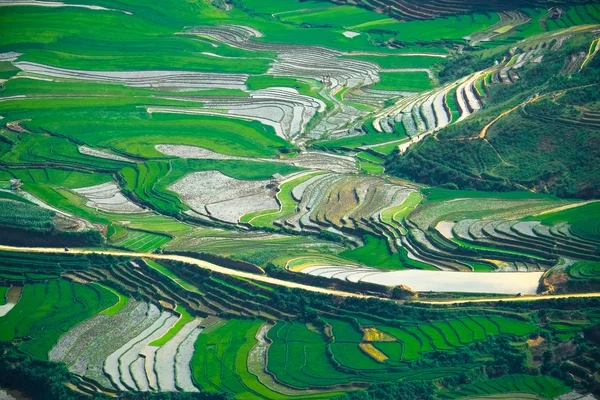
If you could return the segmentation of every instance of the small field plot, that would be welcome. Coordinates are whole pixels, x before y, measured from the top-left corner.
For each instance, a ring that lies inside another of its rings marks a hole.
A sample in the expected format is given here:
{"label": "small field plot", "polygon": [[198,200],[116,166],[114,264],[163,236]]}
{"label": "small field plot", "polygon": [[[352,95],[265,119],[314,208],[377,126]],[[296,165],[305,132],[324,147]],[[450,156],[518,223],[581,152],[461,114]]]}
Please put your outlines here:
{"label": "small field plot", "polygon": [[347,383],[352,381],[351,376],[340,372],[334,368],[326,354],[326,343],[319,333],[309,329],[305,324],[294,322],[279,322],[269,331],[268,336],[272,341],[269,350],[269,362],[267,367],[268,371],[272,373],[282,382],[300,388],[306,388],[312,386],[327,386],[339,383]]}
{"label": "small field plot", "polygon": [[[333,140],[329,140],[318,142],[317,146],[329,150],[335,150],[339,149],[344,150],[352,150],[364,146],[371,146],[379,144],[385,144],[374,149],[379,152],[390,152],[397,148],[398,145],[403,143],[403,140],[409,140],[404,133],[400,134],[394,133],[379,133],[373,132],[368,134]],[[396,143],[388,146],[385,143],[394,141]]]}
{"label": "small field plot", "polygon": [[345,251],[339,254],[340,257],[369,266],[385,269],[403,269],[404,267],[398,255],[391,252],[385,240],[381,238],[371,235],[365,235],[365,246],[354,249]]}
{"label": "small field plot", "polygon": [[270,389],[260,383],[257,378],[248,371],[248,354],[256,342],[255,336],[263,321],[257,320],[238,320],[234,319],[226,322],[218,322],[205,330],[199,335],[195,345],[195,350],[191,363],[193,379],[197,386],[208,392],[224,392],[232,394],[240,394],[244,393],[248,396],[239,398],[263,398],[282,399],[286,397]]}
{"label": "small field plot", "polygon": [[[137,98],[133,97],[91,97],[82,99],[78,98],[61,97],[49,102],[38,99],[14,99],[0,103],[0,114],[12,119],[31,118],[27,125],[30,130],[38,131],[47,130],[60,133],[94,148],[103,147],[118,153],[124,153],[140,157],[163,157],[154,147],[158,144],[180,144],[200,146],[219,153],[254,157],[259,156],[273,156],[279,154],[281,149],[292,147],[287,141],[277,136],[273,128],[256,121],[235,120],[224,116],[188,115],[159,113],[149,114],[146,109],[154,104],[164,106],[192,106],[199,103],[188,101],[167,100],[150,97]],[[56,109],[69,109],[70,118],[62,118],[56,113]],[[111,110],[112,119],[103,118],[107,109]],[[87,125],[85,131],[80,130],[81,124]]]}
{"label": "small field plot", "polygon": [[326,8],[304,10],[300,10],[296,12],[288,12],[278,16],[281,20],[298,24],[305,24],[317,26],[334,26],[347,28],[353,26],[376,21],[388,19],[387,16],[370,11],[357,7],[342,5],[344,6],[334,6]]}
{"label": "small field plot", "polygon": [[587,280],[593,279],[594,280],[600,279],[600,262],[578,262],[568,268],[568,272],[570,276],[576,279]]}
{"label": "small field plot", "polygon": [[600,240],[600,221],[597,217],[600,213],[600,201],[591,203],[561,211],[546,213],[526,218],[526,220],[538,220],[547,225],[552,225],[564,222],[569,223],[571,231],[576,234],[594,240]]}
{"label": "small field plot", "polygon": [[395,91],[409,91],[418,92],[427,90],[433,87],[433,84],[427,73],[423,71],[416,72],[384,72],[380,73],[380,81],[373,86],[373,89]]}
{"label": "small field plot", "polygon": [[398,21],[390,18],[379,21],[370,22],[352,27],[352,29],[360,30],[377,29],[383,29],[397,32],[396,39],[403,42],[414,43],[418,41],[437,41],[441,39],[461,41],[463,37],[475,32],[486,29],[496,23],[500,20],[497,13],[490,13],[488,14],[478,14],[455,16],[443,18],[437,18],[433,20]]}
{"label": "small field plot", "polygon": [[47,359],[47,353],[66,330],[80,322],[117,303],[117,296],[105,289],[97,286],[85,285],[60,279],[44,283],[26,285],[23,290],[21,299],[13,309],[5,316],[0,319],[3,329],[0,330],[0,341],[11,341],[16,338],[31,336],[31,340],[24,341],[21,346],[27,351],[41,359]]}
{"label": "small field plot", "polygon": [[387,69],[412,68],[429,68],[435,64],[441,63],[445,62],[443,57],[420,56],[385,55],[376,56],[367,55],[354,55],[346,57],[353,59],[371,62],[375,63],[382,68]]}
{"label": "small field plot", "polygon": [[308,10],[331,7],[331,3],[324,1],[310,1],[298,2],[294,0],[282,0],[275,2],[268,0],[243,0],[242,2],[243,6],[257,13],[266,13],[275,15],[298,11],[299,10]]}
{"label": "small field plot", "polygon": [[125,237],[117,241],[115,244],[133,251],[150,252],[159,248],[171,240],[171,238],[165,235],[134,230],[130,230],[128,229]]}

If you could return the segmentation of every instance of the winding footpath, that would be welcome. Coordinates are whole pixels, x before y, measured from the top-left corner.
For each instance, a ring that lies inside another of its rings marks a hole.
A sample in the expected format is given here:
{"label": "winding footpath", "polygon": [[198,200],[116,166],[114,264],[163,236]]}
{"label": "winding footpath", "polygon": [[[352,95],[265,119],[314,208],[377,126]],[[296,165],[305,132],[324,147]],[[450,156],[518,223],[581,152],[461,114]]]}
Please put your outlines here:
{"label": "winding footpath", "polygon": [[[76,249],[70,248],[68,254],[94,254],[141,258],[145,258],[159,260],[168,260],[182,262],[193,265],[219,273],[248,279],[259,282],[296,289],[300,289],[313,292],[344,297],[377,298],[382,300],[395,301],[391,299],[359,294],[302,284],[270,277],[232,269],[220,266],[209,262],[186,256],[166,254],[143,253],[104,249],[100,250]],[[534,301],[551,299],[572,298],[591,298],[600,297],[600,293],[585,293],[583,294],[573,294],[521,296],[485,299],[468,299],[441,301],[416,301],[422,303],[446,305],[469,303],[520,301]],[[37,253],[48,254],[66,254],[64,248],[18,247],[0,245],[0,251],[11,252]]]}

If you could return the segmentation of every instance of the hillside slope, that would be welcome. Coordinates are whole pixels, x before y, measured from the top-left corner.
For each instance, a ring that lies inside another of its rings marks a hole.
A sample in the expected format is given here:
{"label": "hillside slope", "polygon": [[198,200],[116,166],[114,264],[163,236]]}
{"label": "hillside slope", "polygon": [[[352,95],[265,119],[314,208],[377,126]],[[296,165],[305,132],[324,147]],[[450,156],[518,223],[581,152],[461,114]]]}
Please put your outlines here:
{"label": "hillside slope", "polygon": [[[514,71],[506,73],[507,82],[486,85],[482,94],[483,110],[467,121],[443,129],[412,147],[403,155],[392,155],[387,162],[387,171],[392,174],[429,184],[470,189],[498,191],[524,189],[566,197],[595,198],[599,196],[598,146],[600,99],[598,88],[600,57],[585,57],[589,48],[594,48],[593,36],[570,41],[557,50],[556,41],[548,44],[549,50],[535,62],[531,62]],[[475,63],[482,62],[475,57]]]}

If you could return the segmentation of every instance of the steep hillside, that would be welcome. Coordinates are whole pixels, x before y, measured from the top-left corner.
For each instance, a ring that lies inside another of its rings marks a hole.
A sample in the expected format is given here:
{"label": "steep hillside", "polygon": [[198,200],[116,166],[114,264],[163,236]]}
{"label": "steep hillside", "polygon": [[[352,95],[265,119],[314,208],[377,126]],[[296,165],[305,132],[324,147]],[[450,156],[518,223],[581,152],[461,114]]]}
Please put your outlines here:
{"label": "steep hillside", "polygon": [[[471,189],[500,191],[524,189],[566,197],[594,198],[599,196],[598,137],[600,126],[598,119],[599,103],[600,57],[593,57],[597,41],[589,37],[567,41],[559,50],[556,41],[547,42],[547,51],[531,61],[516,67],[522,60],[534,57],[525,50],[517,49],[512,59],[512,68],[505,71],[505,78],[492,76],[488,85],[482,82],[483,93],[477,93],[483,103],[483,110],[467,121],[443,129],[412,147],[404,154],[391,156],[387,162],[387,172],[428,184]],[[472,55],[450,63],[448,69],[455,65],[465,66],[465,60],[478,66],[484,61]],[[512,55],[495,54],[496,58]],[[503,83],[492,84],[497,79]]]}

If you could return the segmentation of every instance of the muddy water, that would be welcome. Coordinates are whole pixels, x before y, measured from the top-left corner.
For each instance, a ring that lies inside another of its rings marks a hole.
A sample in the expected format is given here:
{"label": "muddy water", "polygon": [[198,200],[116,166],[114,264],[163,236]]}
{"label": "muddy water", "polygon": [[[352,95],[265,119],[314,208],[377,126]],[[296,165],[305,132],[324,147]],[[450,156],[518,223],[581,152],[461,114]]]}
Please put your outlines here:
{"label": "muddy water", "polygon": [[455,224],[454,222],[442,221],[441,221],[435,227],[437,231],[441,233],[444,237],[448,239],[452,239],[454,237],[453,234],[452,229]]}
{"label": "muddy water", "polygon": [[[461,272],[416,270],[384,271],[370,267],[341,266],[335,271],[329,271],[331,277],[331,272],[342,273],[346,280],[353,282],[365,282],[388,286],[405,285],[418,292],[458,292],[504,294],[536,294],[538,287],[539,281],[544,272]],[[313,266],[301,270],[302,273],[319,276],[324,272],[321,266]]]}
{"label": "muddy water", "polygon": [[0,306],[0,317],[5,316],[18,302],[21,296],[22,291],[23,287],[21,286],[12,286],[8,291],[6,295],[6,304]]}
{"label": "muddy water", "polygon": [[17,304],[21,296],[21,295],[23,288],[22,286],[13,286],[8,290],[7,295],[6,302],[9,303],[13,304]]}

